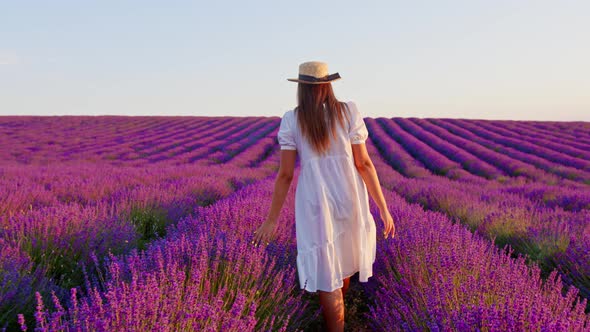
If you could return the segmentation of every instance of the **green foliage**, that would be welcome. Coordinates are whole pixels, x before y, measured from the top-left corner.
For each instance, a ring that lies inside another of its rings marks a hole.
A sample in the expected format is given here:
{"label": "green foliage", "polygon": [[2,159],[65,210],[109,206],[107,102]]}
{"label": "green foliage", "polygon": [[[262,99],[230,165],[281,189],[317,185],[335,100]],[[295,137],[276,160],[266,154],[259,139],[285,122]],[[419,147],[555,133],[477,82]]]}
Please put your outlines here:
{"label": "green foliage", "polygon": [[505,184],[503,183],[508,183],[510,181],[510,177],[508,176],[499,176],[496,178],[496,182],[497,181],[500,183]]}
{"label": "green foliage", "polygon": [[118,155],[114,154],[106,154],[104,158],[104,159],[109,160],[118,160]]}
{"label": "green foliage", "polygon": [[204,189],[195,190],[194,189],[193,194],[196,198],[197,196],[196,203],[197,205],[202,207],[211,205],[212,204],[223,197],[223,193],[221,193],[218,191],[214,189],[206,188],[202,188]]}
{"label": "green foliage", "polygon": [[138,241],[138,248],[141,250],[145,249],[146,244],[152,240],[164,236],[166,231],[166,227],[173,222],[168,217],[167,211],[162,208],[153,206],[139,207],[135,206],[131,210],[128,217],[134,226],[140,237]]}
{"label": "green foliage", "polygon": [[228,182],[233,191],[235,191],[245,186],[256,182],[257,180],[254,178],[239,178],[233,177],[228,180]]}

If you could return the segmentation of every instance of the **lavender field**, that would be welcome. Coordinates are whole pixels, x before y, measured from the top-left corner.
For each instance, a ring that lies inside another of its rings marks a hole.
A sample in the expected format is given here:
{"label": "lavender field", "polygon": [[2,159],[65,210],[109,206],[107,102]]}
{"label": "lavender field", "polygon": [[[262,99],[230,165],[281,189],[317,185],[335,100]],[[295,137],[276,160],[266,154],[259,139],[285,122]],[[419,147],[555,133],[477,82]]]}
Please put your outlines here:
{"label": "lavender field", "polygon": [[[193,331],[319,331],[323,321],[317,297],[300,289],[297,276],[294,213],[294,196],[299,164],[280,218],[277,240],[266,247],[252,247],[252,232],[266,219],[279,162],[277,136],[279,117],[239,117],[5,116],[0,118],[0,329],[54,331]],[[346,331],[590,331],[590,123],[411,118],[387,118],[364,118],[371,137],[366,144],[378,174],[397,229],[395,239],[378,238],[374,276],[365,284],[353,278],[346,299]],[[376,206],[370,203],[379,235],[383,232]]]}

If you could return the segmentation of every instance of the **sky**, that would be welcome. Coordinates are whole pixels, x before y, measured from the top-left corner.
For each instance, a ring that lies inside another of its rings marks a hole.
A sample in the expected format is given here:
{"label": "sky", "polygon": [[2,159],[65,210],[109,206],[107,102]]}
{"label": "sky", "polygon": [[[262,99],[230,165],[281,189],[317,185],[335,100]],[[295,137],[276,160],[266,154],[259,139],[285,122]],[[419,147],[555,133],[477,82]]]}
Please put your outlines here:
{"label": "sky", "polygon": [[330,73],[338,72],[343,78],[332,83],[337,99],[356,102],[363,117],[401,117],[571,121],[590,121],[590,42],[589,1],[508,1],[504,0],[486,1],[271,1],[8,1],[0,0],[0,115],[109,115],[280,116],[296,106],[296,84],[286,79],[298,76],[298,64],[308,61],[326,61]]}

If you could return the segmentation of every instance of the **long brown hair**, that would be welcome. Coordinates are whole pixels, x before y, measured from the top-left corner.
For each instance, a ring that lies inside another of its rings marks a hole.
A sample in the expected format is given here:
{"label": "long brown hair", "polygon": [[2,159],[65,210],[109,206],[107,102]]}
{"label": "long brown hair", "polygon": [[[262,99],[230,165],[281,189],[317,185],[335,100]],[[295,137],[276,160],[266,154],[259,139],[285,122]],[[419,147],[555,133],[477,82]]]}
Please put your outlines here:
{"label": "long brown hair", "polygon": [[[298,105],[295,112],[303,137],[307,139],[313,149],[320,154],[324,154],[328,149],[330,145],[329,133],[332,137],[336,138],[336,120],[344,128],[344,116],[350,121],[345,111],[346,103],[338,101],[334,94],[331,83],[315,84],[298,83],[297,95]],[[324,112],[324,103],[326,108]]]}

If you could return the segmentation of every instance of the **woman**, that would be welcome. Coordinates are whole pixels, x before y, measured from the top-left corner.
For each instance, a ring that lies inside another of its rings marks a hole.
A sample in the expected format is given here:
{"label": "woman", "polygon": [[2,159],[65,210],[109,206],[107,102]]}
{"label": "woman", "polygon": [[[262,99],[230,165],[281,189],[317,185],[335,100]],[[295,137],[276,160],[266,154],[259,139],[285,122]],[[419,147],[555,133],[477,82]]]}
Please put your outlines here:
{"label": "woman", "polygon": [[329,331],[344,331],[344,305],[343,298],[349,286],[350,277],[359,271],[359,282],[367,282],[372,275],[372,266],[375,260],[376,242],[375,222],[369,210],[367,189],[379,209],[384,225],[384,237],[395,236],[395,226],[386,205],[375,169],[366,149],[365,142],[368,132],[361,115],[353,102],[339,102],[334,95],[331,82],[340,78],[338,73],[328,75],[327,64],[320,62],[307,62],[299,65],[299,79],[287,79],[298,83],[298,107],[283,114],[277,136],[281,149],[280,164],[268,218],[255,232],[253,244],[267,243],[273,238],[279,214],[292,181],[297,153],[300,153],[301,169],[298,179],[295,197],[295,209],[297,252],[297,268],[301,288],[311,292],[318,291],[324,318]]}

